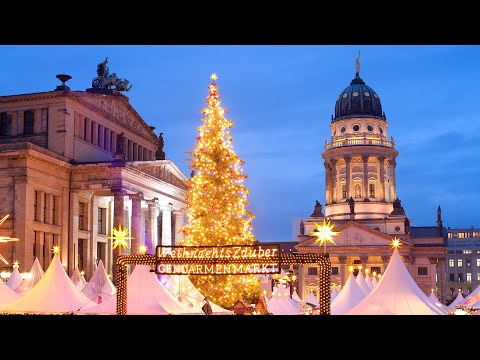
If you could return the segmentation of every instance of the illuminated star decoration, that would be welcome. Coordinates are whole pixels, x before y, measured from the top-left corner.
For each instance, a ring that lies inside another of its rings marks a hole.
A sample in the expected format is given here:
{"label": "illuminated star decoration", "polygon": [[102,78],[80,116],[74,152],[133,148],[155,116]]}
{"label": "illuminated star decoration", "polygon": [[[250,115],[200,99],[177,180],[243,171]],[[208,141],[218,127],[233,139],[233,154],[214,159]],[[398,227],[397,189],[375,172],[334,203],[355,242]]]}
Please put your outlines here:
{"label": "illuminated star decoration", "polygon": [[393,249],[397,249],[401,247],[400,238],[399,240],[396,236],[393,240],[392,238],[392,243],[391,245]]}
{"label": "illuminated star decoration", "polygon": [[[0,234],[0,243],[12,241],[19,241],[19,239],[18,238],[14,238],[2,236]],[[0,221],[0,225],[2,225],[8,217],[9,216],[7,213],[7,215],[3,217]],[[9,264],[7,260],[0,254],[0,260],[1,260],[6,264],[8,265]]]}
{"label": "illuminated star decoration", "polygon": [[145,245],[141,245],[140,247],[139,245],[139,252],[142,254],[146,254],[147,250],[148,250],[146,246]]}
{"label": "illuminated star decoration", "polygon": [[112,229],[113,236],[108,237],[109,239],[113,239],[113,249],[114,249],[118,246],[120,246],[120,250],[123,246],[123,248],[129,248],[129,244],[127,240],[130,240],[134,238],[128,236],[129,232],[129,228],[122,228],[121,224],[120,223],[118,230],[115,228]]}
{"label": "illuminated star decoration", "polygon": [[14,269],[16,266],[18,269],[19,265],[19,263],[16,259],[13,264]]}
{"label": "illuminated star decoration", "polygon": [[214,72],[211,76],[212,81],[214,81],[218,79],[218,77]]}
{"label": "illuminated star decoration", "polygon": [[52,248],[53,254],[59,254],[60,250],[60,247],[58,245],[54,245]]}
{"label": "illuminated star decoration", "polygon": [[309,234],[312,236],[317,236],[317,241],[316,239],[315,243],[319,242],[320,247],[323,243],[324,245],[324,253],[326,253],[326,246],[327,242],[331,242],[334,245],[336,245],[334,241],[333,242],[333,237],[339,234],[339,232],[337,232],[333,231],[334,225],[330,223],[330,221],[326,222],[325,217],[322,225],[320,225],[315,222],[315,230],[317,230]]}

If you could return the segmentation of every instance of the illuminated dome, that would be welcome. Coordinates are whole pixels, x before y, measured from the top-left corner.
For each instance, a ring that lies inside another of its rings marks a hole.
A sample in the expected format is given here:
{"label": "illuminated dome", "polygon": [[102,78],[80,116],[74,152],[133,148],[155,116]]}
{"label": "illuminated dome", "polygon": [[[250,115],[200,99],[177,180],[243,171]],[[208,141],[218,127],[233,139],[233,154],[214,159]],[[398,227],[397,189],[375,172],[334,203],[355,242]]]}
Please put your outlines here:
{"label": "illuminated dome", "polygon": [[360,78],[358,72],[355,78],[351,81],[350,85],[341,92],[337,99],[335,106],[335,115],[332,121],[340,120],[355,117],[371,117],[385,120],[385,116],[383,113],[380,98],[373,89],[366,85],[364,81]]}

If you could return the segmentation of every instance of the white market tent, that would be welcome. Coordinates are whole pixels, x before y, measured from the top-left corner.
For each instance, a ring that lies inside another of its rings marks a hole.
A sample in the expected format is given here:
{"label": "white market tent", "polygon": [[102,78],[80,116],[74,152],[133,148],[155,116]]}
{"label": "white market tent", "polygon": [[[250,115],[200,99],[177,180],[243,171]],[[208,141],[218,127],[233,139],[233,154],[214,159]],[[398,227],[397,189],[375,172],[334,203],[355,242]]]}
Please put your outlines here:
{"label": "white market tent", "polygon": [[[127,315],[158,315],[181,314],[203,314],[201,307],[193,308],[183,304],[176,299],[161,283],[151,269],[149,265],[135,265],[134,269],[127,279]],[[78,313],[89,314],[116,314],[116,301],[117,295],[109,297],[106,301],[95,306],[80,310]]]}
{"label": "white market tent", "polygon": [[300,314],[302,308],[301,304],[290,298],[289,289],[283,285],[279,285],[281,286],[274,287],[271,298],[269,299],[265,296],[265,301],[268,312],[277,315],[296,315]]}
{"label": "white market tent", "polygon": [[83,289],[86,285],[87,284],[83,275],[81,275],[79,270],[78,267],[76,267],[71,277],[70,277],[72,281],[79,289],[79,290],[83,290]]}
{"label": "white market tent", "polygon": [[97,268],[89,281],[81,291],[85,295],[91,300],[96,303],[100,303],[105,301],[116,293],[116,288],[108,276],[104,267],[102,260],[100,259],[98,263]]}
{"label": "white market tent", "polygon": [[334,289],[331,289],[330,299],[330,303],[332,303],[339,293],[340,292],[336,290],[338,289],[332,288]]}
{"label": "white market tent", "polygon": [[[187,275],[170,275],[165,277],[166,281],[162,283],[179,301],[188,305],[191,307],[199,308],[203,307],[205,296],[200,293],[200,292],[193,284],[190,280]],[[211,308],[213,313],[218,313],[231,314],[233,311],[226,310],[210,301]]]}
{"label": "white market tent", "polygon": [[365,294],[366,295],[368,295],[370,293],[371,289],[366,282],[361,270],[359,270],[357,275],[356,277],[356,281],[359,286]]}
{"label": "white market tent", "polygon": [[459,291],[456,297],[447,307],[448,310],[454,310],[456,305],[460,305],[461,303],[463,306],[462,302],[464,301],[464,298],[461,292]]}
{"label": "white market tent", "polygon": [[368,285],[371,290],[375,287],[372,282],[371,278],[367,273],[365,276],[365,281],[367,285]]}
{"label": "white market tent", "polygon": [[14,265],[13,268],[12,272],[9,278],[6,283],[6,284],[10,289],[14,290],[20,285],[21,285],[24,280],[23,279],[18,269],[18,265]]}
{"label": "white market tent", "polygon": [[299,296],[296,290],[294,290],[291,297],[292,297],[292,299],[300,303],[304,302],[303,301]]}
{"label": "white market tent", "polygon": [[61,263],[59,254],[56,254],[53,259],[44,275],[36,285],[30,290],[15,300],[5,305],[0,306],[0,312],[9,313],[39,313],[56,314],[73,312],[89,304],[93,305],[90,299],[80,292],[68,276]]}
{"label": "white market tent", "polygon": [[340,292],[331,304],[331,315],[343,315],[352,308],[365,298],[365,293],[360,287],[356,281],[352,271],[345,284]]}
{"label": "white market tent", "polygon": [[472,306],[480,301],[480,284],[475,290],[466,296],[462,303],[461,303],[457,305],[468,306]]}
{"label": "white market tent", "polygon": [[11,302],[18,298],[20,295],[16,293],[16,292],[6,285],[4,281],[0,279],[0,306]]}
{"label": "white market tent", "polygon": [[315,295],[313,291],[311,291],[308,296],[306,301],[304,302],[311,306],[315,308],[315,307],[319,307],[319,302]]}
{"label": "white market tent", "polygon": [[347,312],[347,315],[445,315],[447,312],[435,305],[424,292],[420,289],[407,270],[399,254],[398,249],[395,249],[385,272],[375,288],[357,305]]}
{"label": "white market tent", "polygon": [[38,258],[35,258],[34,262],[29,272],[29,277],[22,282],[15,290],[18,294],[23,294],[32,289],[40,280],[43,276],[44,275],[44,271],[41,266],[39,262]]}
{"label": "white market tent", "polygon": [[434,289],[432,289],[429,298],[430,300],[442,309],[446,310],[446,306],[442,304],[436,295],[434,291]]}
{"label": "white market tent", "polygon": [[376,287],[378,283],[376,279],[376,277],[372,276],[371,282],[374,288],[375,287]]}

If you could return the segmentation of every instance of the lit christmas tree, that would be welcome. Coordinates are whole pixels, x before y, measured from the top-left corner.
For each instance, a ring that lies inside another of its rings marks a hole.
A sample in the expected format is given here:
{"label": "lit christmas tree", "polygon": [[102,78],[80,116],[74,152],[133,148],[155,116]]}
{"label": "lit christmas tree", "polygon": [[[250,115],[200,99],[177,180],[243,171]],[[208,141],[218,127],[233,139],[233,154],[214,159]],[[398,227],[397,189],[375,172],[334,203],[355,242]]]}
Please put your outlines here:
{"label": "lit christmas tree", "polygon": [[[187,154],[193,156],[187,160],[191,162],[192,176],[188,181],[186,217],[187,223],[182,230],[184,237],[183,245],[198,246],[205,245],[209,246],[234,245],[252,245],[255,241],[252,229],[253,214],[246,209],[248,193],[248,189],[242,183],[247,178],[241,167],[244,163],[234,152],[232,146],[232,138],[228,132],[233,126],[233,122],[225,118],[226,111],[220,105],[220,99],[216,82],[217,77],[214,73],[211,77],[212,81],[209,87],[209,95],[206,99],[207,107],[202,109],[203,119],[203,125],[197,128],[199,132],[195,149]],[[259,279],[251,275],[193,275],[189,278],[202,294],[207,297],[213,302],[227,309],[231,308],[240,298],[248,303],[252,303],[260,296]]]}

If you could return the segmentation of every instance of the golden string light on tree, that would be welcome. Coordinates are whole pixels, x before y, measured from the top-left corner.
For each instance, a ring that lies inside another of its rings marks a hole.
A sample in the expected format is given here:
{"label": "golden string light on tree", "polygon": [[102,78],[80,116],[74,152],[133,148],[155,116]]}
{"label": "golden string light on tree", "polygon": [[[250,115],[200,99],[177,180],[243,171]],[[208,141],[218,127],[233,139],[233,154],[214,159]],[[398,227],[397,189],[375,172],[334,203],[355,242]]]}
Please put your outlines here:
{"label": "golden string light on tree", "polygon": [[336,245],[333,239],[335,235],[336,236],[340,233],[338,232],[333,231],[334,226],[335,225],[330,223],[330,221],[327,222],[325,218],[324,217],[323,224],[321,225],[315,222],[315,229],[316,231],[310,233],[311,236],[317,236],[317,241],[316,239],[315,243],[319,242],[319,246],[324,245],[324,253],[326,253],[326,248],[327,242],[331,242],[334,245]]}
{"label": "golden string light on tree", "polygon": [[[229,132],[233,126],[233,122],[225,117],[227,112],[220,104],[220,97],[216,81],[218,77],[215,73],[211,75],[212,83],[208,86],[209,94],[206,99],[207,106],[201,110],[203,117],[201,126],[197,127],[198,133],[194,150],[188,153],[192,177],[186,181],[187,189],[186,223],[182,230],[184,237],[183,245],[191,246],[252,245],[255,241],[252,229],[253,214],[246,207],[248,203],[247,198],[249,193],[248,189],[243,183],[247,177],[243,172],[242,166],[244,163],[233,150],[232,137]],[[260,297],[259,278],[253,276],[217,275],[196,275],[189,278],[203,295],[207,296],[211,301],[225,308],[231,308],[240,298],[250,304]]]}
{"label": "golden string light on tree", "polygon": [[[2,243],[14,241],[19,241],[19,239],[17,238],[13,238],[6,236],[1,236],[0,234],[0,243]],[[0,221],[0,226],[4,223],[9,216],[8,213],[7,215],[3,217]],[[0,254],[0,260],[1,260],[6,264],[8,265],[9,264],[7,260]]]}

